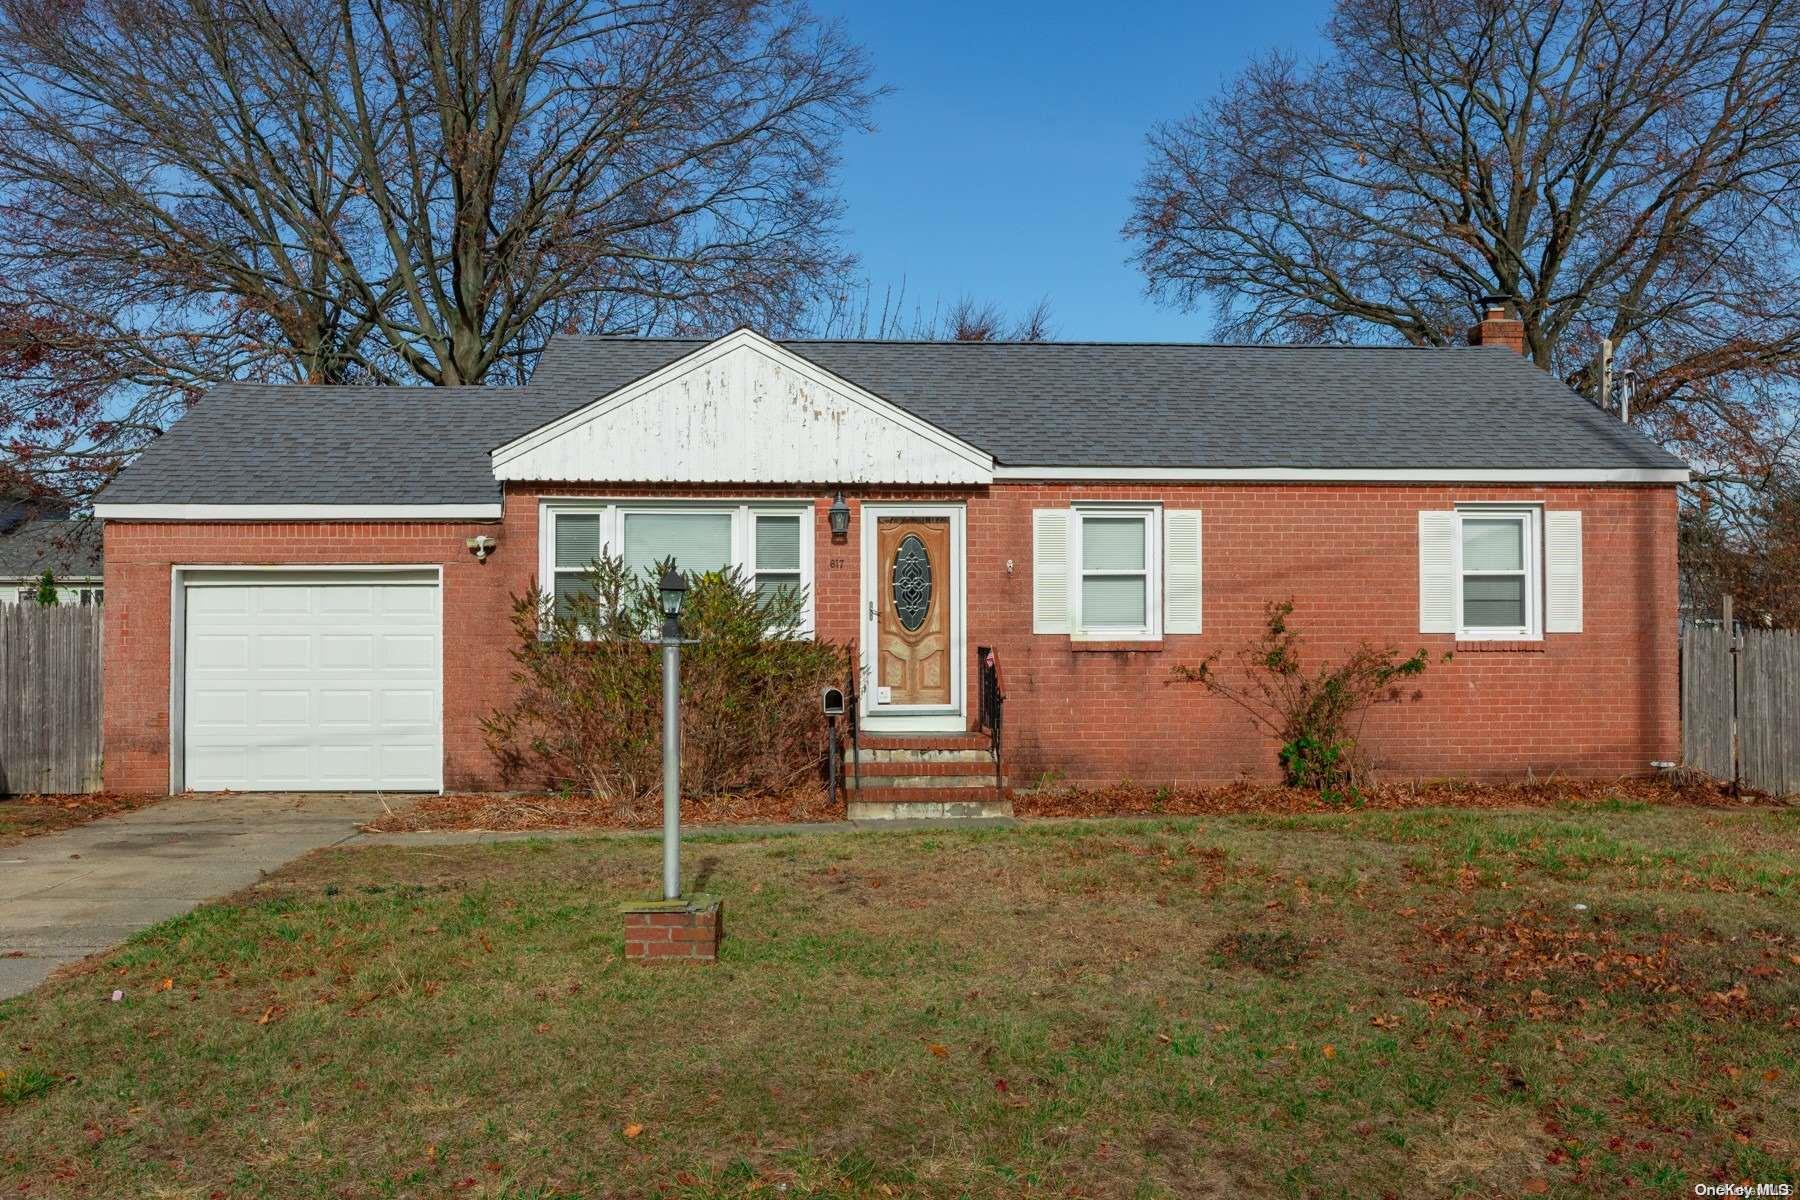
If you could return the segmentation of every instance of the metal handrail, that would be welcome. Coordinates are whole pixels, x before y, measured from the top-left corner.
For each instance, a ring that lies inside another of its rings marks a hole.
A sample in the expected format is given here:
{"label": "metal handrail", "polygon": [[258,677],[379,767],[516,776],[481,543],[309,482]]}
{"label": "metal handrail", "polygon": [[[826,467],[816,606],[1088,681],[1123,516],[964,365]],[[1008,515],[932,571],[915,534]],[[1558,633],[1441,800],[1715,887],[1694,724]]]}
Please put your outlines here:
{"label": "metal handrail", "polygon": [[847,658],[847,671],[845,691],[845,707],[848,720],[852,753],[851,766],[854,787],[860,792],[861,788],[860,767],[861,763],[859,734],[860,726],[859,654],[856,643],[853,639],[848,645]]}
{"label": "metal handrail", "polygon": [[1003,713],[1005,696],[997,650],[991,647],[977,647],[980,677],[978,727],[990,733],[990,752],[994,758],[996,789],[1004,789],[1003,755]]}

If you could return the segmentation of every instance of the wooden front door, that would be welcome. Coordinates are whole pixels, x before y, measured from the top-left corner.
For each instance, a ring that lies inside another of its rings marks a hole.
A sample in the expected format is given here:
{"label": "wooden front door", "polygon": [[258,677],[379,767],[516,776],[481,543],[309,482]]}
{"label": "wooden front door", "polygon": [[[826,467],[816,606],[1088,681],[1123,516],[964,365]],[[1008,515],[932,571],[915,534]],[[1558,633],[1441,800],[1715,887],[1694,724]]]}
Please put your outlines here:
{"label": "wooden front door", "polygon": [[873,602],[877,618],[877,703],[896,706],[949,706],[953,700],[953,643],[951,627],[954,579],[950,518],[941,516],[878,517]]}

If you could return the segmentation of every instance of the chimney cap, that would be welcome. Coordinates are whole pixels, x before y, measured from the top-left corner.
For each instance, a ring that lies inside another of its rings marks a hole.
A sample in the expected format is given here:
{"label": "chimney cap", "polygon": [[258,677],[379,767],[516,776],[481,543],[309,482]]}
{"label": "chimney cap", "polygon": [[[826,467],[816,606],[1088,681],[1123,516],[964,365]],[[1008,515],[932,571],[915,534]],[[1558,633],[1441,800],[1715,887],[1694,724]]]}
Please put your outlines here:
{"label": "chimney cap", "polygon": [[1505,309],[1511,306],[1514,298],[1505,294],[1491,293],[1481,296],[1481,303],[1485,309]]}

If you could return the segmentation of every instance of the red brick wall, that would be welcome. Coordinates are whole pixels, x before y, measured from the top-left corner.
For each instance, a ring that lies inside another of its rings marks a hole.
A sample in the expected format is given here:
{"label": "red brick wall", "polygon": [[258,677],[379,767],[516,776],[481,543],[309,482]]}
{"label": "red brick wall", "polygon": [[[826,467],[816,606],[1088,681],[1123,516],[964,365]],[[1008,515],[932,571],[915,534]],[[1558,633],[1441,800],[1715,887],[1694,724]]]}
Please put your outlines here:
{"label": "red brick wall", "polygon": [[[1009,757],[1021,781],[1051,770],[1075,782],[1212,780],[1273,773],[1274,751],[1239,711],[1190,687],[1164,687],[1171,666],[1241,645],[1258,632],[1264,601],[1292,596],[1310,654],[1342,654],[1362,639],[1429,650],[1434,662],[1419,684],[1422,700],[1375,709],[1363,732],[1378,764],[1396,775],[1503,776],[1526,773],[1625,774],[1677,756],[1675,494],[1671,487],[1516,488],[1364,485],[1103,486],[1029,484],[968,491],[886,489],[853,494],[851,535],[834,545],[826,524],[827,496],[784,489],[729,487],[681,490],[691,496],[807,495],[815,499],[817,618],[820,635],[841,641],[856,636],[860,594],[857,523],[862,499],[968,500],[969,644],[999,647],[1008,688]],[[364,563],[444,564],[446,784],[452,788],[501,787],[478,724],[508,687],[509,600],[537,573],[537,490],[513,486],[498,524],[404,523],[163,524],[107,523],[106,779],[115,790],[159,790],[168,779],[170,569],[175,564]],[[1149,499],[1204,512],[1204,632],[1129,652],[1077,651],[1068,638],[1031,635],[1031,510],[1086,499]],[[1459,650],[1448,665],[1435,660],[1455,639],[1417,633],[1417,512],[1474,500],[1527,501],[1584,512],[1584,633],[1548,635],[1536,650]],[[541,488],[552,495],[645,495],[652,487],[568,486]],[[476,564],[464,543],[479,531],[500,539],[487,565]]]}

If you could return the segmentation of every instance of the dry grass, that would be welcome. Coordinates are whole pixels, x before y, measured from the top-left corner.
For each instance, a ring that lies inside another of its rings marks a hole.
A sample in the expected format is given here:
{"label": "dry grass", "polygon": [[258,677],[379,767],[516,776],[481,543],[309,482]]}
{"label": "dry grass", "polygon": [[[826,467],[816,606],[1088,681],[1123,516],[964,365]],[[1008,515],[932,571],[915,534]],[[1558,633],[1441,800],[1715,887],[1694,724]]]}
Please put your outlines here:
{"label": "dry grass", "polygon": [[648,969],[622,964],[617,903],[652,887],[659,858],[649,838],[314,854],[237,899],[155,928],[81,973],[0,1009],[0,1195],[75,1197],[1077,1196],[1686,1195],[1697,1180],[1793,1180],[1800,1171],[1794,1048],[1800,1032],[1800,812],[1776,810],[1587,807],[1556,812],[1414,810],[1041,825],[1012,831],[703,839],[688,848],[689,870],[727,898],[725,957],[716,967]]}
{"label": "dry grass", "polygon": [[[662,821],[660,802],[616,803],[580,794],[458,793],[411,798],[364,826],[375,832],[441,831],[446,830],[516,831],[585,829],[659,829]],[[823,789],[808,787],[777,794],[767,793],[684,798],[681,807],[685,825],[762,824],[841,820],[843,808],[831,809]]]}

